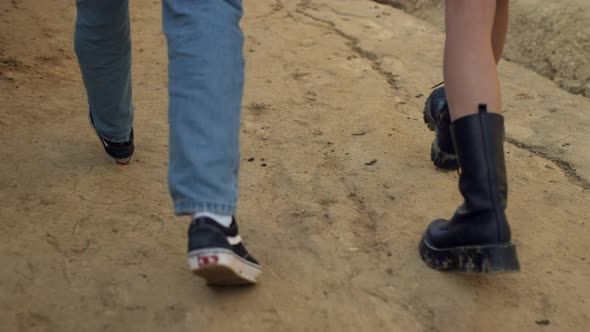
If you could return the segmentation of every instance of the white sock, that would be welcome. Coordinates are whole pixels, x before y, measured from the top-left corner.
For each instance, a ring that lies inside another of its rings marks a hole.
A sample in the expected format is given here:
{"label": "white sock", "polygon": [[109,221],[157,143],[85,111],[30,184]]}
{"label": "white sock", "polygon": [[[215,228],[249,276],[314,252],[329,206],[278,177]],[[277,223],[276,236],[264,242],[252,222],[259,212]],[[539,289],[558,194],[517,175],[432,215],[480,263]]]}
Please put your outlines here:
{"label": "white sock", "polygon": [[232,215],[226,216],[228,215],[221,215],[208,212],[198,212],[193,215],[193,219],[201,218],[202,217],[206,217],[212,219],[218,223],[219,224],[227,228],[231,226],[233,219]]}

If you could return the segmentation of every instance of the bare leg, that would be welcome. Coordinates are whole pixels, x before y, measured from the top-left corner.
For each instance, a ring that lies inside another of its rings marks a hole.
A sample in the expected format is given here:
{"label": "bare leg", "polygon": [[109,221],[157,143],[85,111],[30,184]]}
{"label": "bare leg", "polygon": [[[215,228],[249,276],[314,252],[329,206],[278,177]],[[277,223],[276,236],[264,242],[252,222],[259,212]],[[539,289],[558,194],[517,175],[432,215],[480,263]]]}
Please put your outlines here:
{"label": "bare leg", "polygon": [[[459,189],[465,201],[449,220],[437,219],[430,224],[423,236],[419,249],[421,257],[428,266],[436,269],[478,273],[518,271],[520,267],[515,247],[511,240],[511,232],[505,212],[508,197],[506,171],[503,146],[504,140],[504,117],[499,114],[501,105],[496,61],[501,57],[506,31],[508,0],[446,0],[446,22],[447,32],[444,67],[446,88],[452,123],[449,129],[453,142],[457,163],[461,168],[459,179]],[[440,145],[441,130],[440,121],[434,124],[438,134],[432,146]],[[479,109],[478,104],[487,104],[488,112]],[[425,107],[425,117],[432,113],[427,112],[429,108]],[[432,158],[436,165],[435,152]]]}
{"label": "bare leg", "polygon": [[483,103],[488,105],[488,112],[500,113],[501,107],[500,91],[495,59],[491,39],[496,13],[496,1],[448,0],[446,4],[446,39],[444,61],[444,75],[447,95],[453,121],[464,116],[477,113],[478,105]]}
{"label": "bare leg", "polygon": [[496,4],[496,11],[493,25],[492,36],[492,44],[496,63],[499,63],[503,52],[505,43],[508,26],[509,10],[509,0],[497,0]]}

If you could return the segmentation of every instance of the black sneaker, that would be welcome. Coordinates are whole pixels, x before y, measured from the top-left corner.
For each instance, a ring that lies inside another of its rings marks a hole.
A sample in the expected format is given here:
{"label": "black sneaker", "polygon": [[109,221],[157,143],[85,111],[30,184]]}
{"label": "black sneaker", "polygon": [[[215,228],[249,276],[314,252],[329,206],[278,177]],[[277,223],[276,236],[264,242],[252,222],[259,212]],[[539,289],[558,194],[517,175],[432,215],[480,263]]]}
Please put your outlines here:
{"label": "black sneaker", "polygon": [[131,130],[130,135],[128,141],[124,142],[112,142],[107,140],[99,133],[94,124],[91,111],[89,109],[89,118],[91,126],[95,132],[101,143],[106,156],[110,159],[114,161],[118,164],[128,164],[130,161],[134,152],[134,136],[133,129]]}
{"label": "black sneaker", "polygon": [[424,121],[430,130],[435,132],[435,138],[432,143],[431,150],[431,159],[437,168],[448,170],[453,170],[458,169],[458,164],[450,129],[451,120],[445,91],[443,87],[439,87],[432,92],[428,98],[423,109],[424,117]]}
{"label": "black sneaker", "polygon": [[224,227],[208,217],[202,217],[192,221],[188,231],[188,263],[193,273],[207,280],[209,285],[240,285],[255,284],[261,272],[261,267],[257,260],[248,253],[241,240],[235,218],[229,228]]}

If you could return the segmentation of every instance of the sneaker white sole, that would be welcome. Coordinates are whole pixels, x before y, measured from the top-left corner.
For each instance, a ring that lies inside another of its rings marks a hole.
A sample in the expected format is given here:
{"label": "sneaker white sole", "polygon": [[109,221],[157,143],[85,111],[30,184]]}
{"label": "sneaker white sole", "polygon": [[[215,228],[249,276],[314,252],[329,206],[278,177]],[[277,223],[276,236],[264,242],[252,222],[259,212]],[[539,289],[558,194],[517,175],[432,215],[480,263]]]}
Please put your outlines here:
{"label": "sneaker white sole", "polygon": [[206,249],[195,250],[188,253],[188,263],[191,270],[194,274],[203,278],[211,285],[245,285],[256,284],[258,278],[261,273],[261,267],[248,261],[243,259],[230,250],[222,248],[208,248]]}

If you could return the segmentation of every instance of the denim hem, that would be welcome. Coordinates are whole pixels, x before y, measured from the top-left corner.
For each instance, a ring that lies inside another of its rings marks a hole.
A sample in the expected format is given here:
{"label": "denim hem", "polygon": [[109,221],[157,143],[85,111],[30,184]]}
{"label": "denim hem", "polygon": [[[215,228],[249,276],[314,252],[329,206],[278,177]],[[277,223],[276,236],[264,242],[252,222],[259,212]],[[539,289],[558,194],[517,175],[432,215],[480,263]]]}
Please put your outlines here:
{"label": "denim hem", "polygon": [[90,119],[89,120],[91,125],[96,132],[104,139],[110,142],[117,143],[124,143],[128,141],[130,137],[131,133],[133,129],[132,127],[122,134],[110,135],[106,135],[101,132],[97,126],[94,120],[93,114],[90,108],[89,109],[89,115]]}
{"label": "denim hem", "polygon": [[237,207],[235,204],[218,203],[208,202],[184,201],[175,201],[174,204],[175,215],[186,215],[193,214],[199,212],[208,212],[223,215],[235,215]]}

